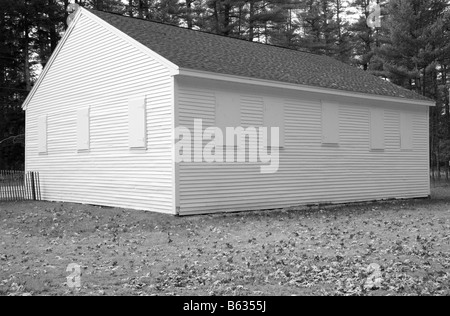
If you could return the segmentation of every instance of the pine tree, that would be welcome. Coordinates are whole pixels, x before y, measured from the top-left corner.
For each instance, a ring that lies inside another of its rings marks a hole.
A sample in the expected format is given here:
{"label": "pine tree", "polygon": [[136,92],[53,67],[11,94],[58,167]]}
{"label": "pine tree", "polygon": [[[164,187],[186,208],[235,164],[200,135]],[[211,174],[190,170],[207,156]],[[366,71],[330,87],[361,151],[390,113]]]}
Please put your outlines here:
{"label": "pine tree", "polygon": [[[436,166],[440,178],[440,168],[443,156],[442,150],[449,136],[443,127],[450,122],[445,121],[446,99],[446,93],[442,93],[442,73],[441,69],[447,65],[450,52],[450,20],[448,16],[449,0],[391,0],[388,6],[389,18],[385,22],[389,30],[390,43],[384,44],[377,50],[377,54],[382,60],[384,69],[387,73],[389,79],[393,82],[436,100],[436,107],[430,108],[430,154],[432,166]],[[448,155],[444,157],[447,165],[449,159]]]}
{"label": "pine tree", "polygon": [[296,17],[300,4],[300,0],[286,0],[288,1],[281,0],[283,1],[274,2],[272,5],[272,15],[270,27],[270,30],[267,35],[269,39],[269,43],[290,48],[297,48],[297,34],[298,36],[299,25],[296,21]]}
{"label": "pine tree", "polygon": [[389,31],[389,35],[390,43],[385,44],[380,47],[378,54],[383,60],[385,69],[388,73],[391,80],[398,84],[414,90],[424,95],[432,96],[435,92],[434,88],[431,83],[430,76],[434,76],[438,60],[449,54],[450,43],[446,37],[447,35],[442,30],[447,27],[446,22],[442,17],[448,5],[448,0],[391,0],[388,7],[389,18],[385,22]]}
{"label": "pine tree", "polygon": [[301,2],[301,11],[298,15],[299,22],[301,27],[301,37],[299,41],[301,47],[317,54],[323,54],[334,57],[343,61],[348,62],[350,58],[350,54],[351,50],[349,42],[349,34],[347,30],[348,23],[344,20],[343,16],[345,9],[343,0],[305,0]]}
{"label": "pine tree", "polygon": [[353,63],[358,66],[360,66],[363,70],[367,71],[374,55],[375,43],[376,41],[375,32],[367,23],[367,21],[371,12],[370,9],[373,2],[370,0],[353,0],[350,5],[351,13],[358,16],[358,19],[348,28],[351,33],[351,41],[353,48]]}
{"label": "pine tree", "polygon": [[124,2],[120,0],[86,0],[82,2],[79,3],[82,5],[86,7],[101,11],[104,11],[118,13],[122,14],[126,11],[126,6]]}
{"label": "pine tree", "polygon": [[155,2],[152,11],[152,17],[151,19],[167,23],[172,24],[178,25],[179,23],[180,8],[178,0],[160,0]]}
{"label": "pine tree", "polygon": [[346,10],[348,5],[347,1],[341,0],[334,0],[335,15],[336,39],[336,52],[334,57],[341,61],[346,63],[350,63],[352,56],[352,45],[350,39],[350,35],[349,28],[350,24],[345,18],[346,14]]}
{"label": "pine tree", "polygon": [[[30,89],[31,84],[32,72],[30,65],[32,44],[31,33],[32,29],[31,20],[34,15],[34,9],[31,2],[23,1],[5,0],[0,7],[0,25],[2,32],[0,32],[0,169],[19,168],[23,168],[23,146],[20,144],[14,144],[11,137],[23,134],[24,130],[24,116],[20,106]],[[25,16],[30,20],[24,21]]]}

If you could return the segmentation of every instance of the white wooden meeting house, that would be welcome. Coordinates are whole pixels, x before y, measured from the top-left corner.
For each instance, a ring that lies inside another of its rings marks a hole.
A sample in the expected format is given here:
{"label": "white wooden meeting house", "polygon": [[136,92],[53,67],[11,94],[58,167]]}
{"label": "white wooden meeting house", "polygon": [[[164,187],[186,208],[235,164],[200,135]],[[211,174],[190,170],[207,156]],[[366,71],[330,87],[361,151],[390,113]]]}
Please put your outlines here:
{"label": "white wooden meeting house", "polygon": [[[182,215],[232,211],[258,210],[308,205],[426,197],[430,195],[429,170],[429,107],[434,105],[429,99],[329,57],[197,31],[175,26],[103,12],[80,8],[23,105],[26,112],[26,170],[39,172],[43,199],[127,208]],[[257,144],[249,132],[245,142],[229,145],[216,134],[215,161],[207,161],[201,154],[209,140],[195,144],[195,122],[201,122],[200,137],[210,127],[222,128],[225,139],[225,127],[241,127],[246,131],[278,127],[278,144],[258,133]],[[248,146],[279,157],[274,170],[264,172],[262,166],[274,165],[274,161],[252,160],[253,155]],[[221,151],[238,150],[243,146],[245,159],[233,161],[217,158]],[[184,160],[180,161],[179,127],[192,132],[192,139],[182,138],[190,144],[182,148]]]}

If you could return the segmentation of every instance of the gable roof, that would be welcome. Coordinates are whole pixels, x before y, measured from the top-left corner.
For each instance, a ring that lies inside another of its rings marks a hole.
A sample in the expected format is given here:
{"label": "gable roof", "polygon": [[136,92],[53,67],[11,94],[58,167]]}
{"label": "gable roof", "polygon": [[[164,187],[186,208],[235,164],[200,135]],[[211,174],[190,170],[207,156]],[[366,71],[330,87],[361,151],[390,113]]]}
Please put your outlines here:
{"label": "gable roof", "polygon": [[354,92],[407,99],[432,101],[428,98],[372,75],[362,70],[343,63],[330,57],[264,44],[203,32],[166,24],[99,11],[89,10],[90,12],[181,68],[274,81]]}

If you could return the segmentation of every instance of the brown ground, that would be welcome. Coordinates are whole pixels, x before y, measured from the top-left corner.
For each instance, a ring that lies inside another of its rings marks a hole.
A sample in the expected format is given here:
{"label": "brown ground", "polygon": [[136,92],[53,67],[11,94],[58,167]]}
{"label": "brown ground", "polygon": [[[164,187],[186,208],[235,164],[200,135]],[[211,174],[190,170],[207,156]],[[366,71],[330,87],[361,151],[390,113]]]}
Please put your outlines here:
{"label": "brown ground", "polygon": [[[336,207],[324,209],[270,211],[196,216],[182,218],[144,212],[66,203],[34,202],[0,203],[0,295],[431,295],[450,295],[450,188],[434,188],[432,200],[401,201]],[[71,262],[81,266],[81,289],[68,288],[66,268]],[[378,287],[364,288],[369,273],[366,269],[372,262],[381,265],[381,279]]]}

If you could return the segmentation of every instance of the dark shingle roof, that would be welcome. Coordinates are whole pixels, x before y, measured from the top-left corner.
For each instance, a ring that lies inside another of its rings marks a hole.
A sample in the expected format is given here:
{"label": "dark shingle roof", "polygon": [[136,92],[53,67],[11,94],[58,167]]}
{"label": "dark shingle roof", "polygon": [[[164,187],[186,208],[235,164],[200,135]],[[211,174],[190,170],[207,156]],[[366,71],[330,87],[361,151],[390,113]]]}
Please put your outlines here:
{"label": "dark shingle roof", "polygon": [[362,93],[411,99],[430,101],[429,99],[360,70],[329,57],[263,44],[188,29],[171,25],[123,16],[115,14],[91,10],[92,13],[173,63],[182,68],[269,80]]}

